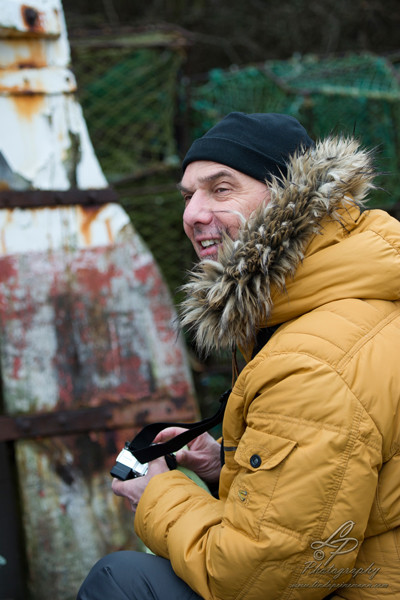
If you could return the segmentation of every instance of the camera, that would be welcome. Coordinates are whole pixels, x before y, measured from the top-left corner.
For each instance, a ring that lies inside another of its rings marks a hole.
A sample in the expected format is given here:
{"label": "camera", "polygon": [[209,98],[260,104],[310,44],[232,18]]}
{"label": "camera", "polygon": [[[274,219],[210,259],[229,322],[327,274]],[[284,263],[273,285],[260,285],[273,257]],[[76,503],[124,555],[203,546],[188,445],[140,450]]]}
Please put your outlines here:
{"label": "camera", "polygon": [[124,481],[146,475],[148,468],[148,463],[141,464],[135,457],[130,449],[130,443],[126,442],[124,447],[117,457],[116,462],[110,472],[112,476]]}
{"label": "camera", "polygon": [[[148,470],[148,463],[141,463],[135,456],[132,447],[132,442],[126,442],[124,447],[117,457],[116,462],[110,472],[110,475],[123,481],[135,478],[145,476]],[[163,454],[162,445],[160,445],[161,452],[157,455],[159,456],[163,456],[169,469],[172,470],[177,468],[177,462],[174,454],[169,453]],[[157,456],[154,452],[152,457],[150,454],[148,460],[154,460]],[[145,451],[154,448],[154,444],[151,444]]]}

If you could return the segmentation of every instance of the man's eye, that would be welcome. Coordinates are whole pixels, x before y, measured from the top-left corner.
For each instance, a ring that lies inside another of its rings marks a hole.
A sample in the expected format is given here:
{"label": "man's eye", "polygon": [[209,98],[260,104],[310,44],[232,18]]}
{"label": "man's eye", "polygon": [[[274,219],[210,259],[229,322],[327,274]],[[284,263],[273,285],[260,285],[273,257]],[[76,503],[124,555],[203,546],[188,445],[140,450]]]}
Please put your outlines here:
{"label": "man's eye", "polygon": [[191,200],[192,196],[191,194],[185,194],[183,197],[185,205]]}
{"label": "man's eye", "polygon": [[218,193],[223,193],[227,191],[228,191],[228,189],[224,187],[219,187],[217,188],[216,188],[215,192]]}

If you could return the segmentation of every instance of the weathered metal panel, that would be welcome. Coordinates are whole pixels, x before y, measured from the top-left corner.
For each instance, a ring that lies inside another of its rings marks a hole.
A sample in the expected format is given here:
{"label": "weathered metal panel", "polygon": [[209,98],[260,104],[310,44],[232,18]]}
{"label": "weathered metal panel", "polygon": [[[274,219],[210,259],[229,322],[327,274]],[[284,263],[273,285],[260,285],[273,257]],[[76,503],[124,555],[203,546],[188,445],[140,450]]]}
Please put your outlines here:
{"label": "weathered metal panel", "polygon": [[[101,235],[101,226],[97,230],[89,220],[95,216],[89,213],[88,222],[74,223],[60,217],[64,246],[56,247],[52,229],[37,229],[39,239],[30,236],[27,226],[23,252],[0,257],[0,323],[3,334],[0,345],[5,407],[21,413],[65,406],[74,402],[79,406],[86,405],[103,390],[120,395],[134,393],[139,397],[149,396],[156,390],[164,389],[180,398],[187,393],[187,374],[180,345],[175,343],[174,316],[165,287],[152,258],[128,224],[117,235],[113,233],[113,222],[104,222],[104,234],[121,238],[112,245],[79,248],[79,242],[90,244],[91,239]],[[31,240],[31,250],[26,249]]]}
{"label": "weathered metal panel", "polygon": [[0,37],[19,36],[29,37],[31,35],[42,37],[57,37],[61,34],[62,28],[62,13],[60,13],[60,2],[53,0],[34,0],[27,3],[23,3],[18,0],[1,0]]}
{"label": "weathered metal panel", "polygon": [[[134,244],[139,243],[143,249],[142,242],[130,224],[128,215],[118,204],[110,203],[103,206],[72,206],[45,208],[37,208],[28,210],[10,209],[0,210],[0,255],[7,257],[11,255],[17,255],[13,258],[6,258],[11,264],[19,260],[19,255],[32,252],[43,252],[38,255],[35,269],[39,271],[43,268],[53,268],[48,266],[47,251],[57,251],[57,264],[61,261],[66,265],[75,251],[94,248],[100,249],[117,243],[124,234],[125,227]],[[153,260],[146,250],[147,262],[151,263]]]}
{"label": "weathered metal panel", "polygon": [[[138,397],[148,396],[162,388],[180,398],[187,390],[187,373],[180,343],[175,344],[174,315],[166,289],[152,258],[129,225],[116,236],[120,239],[112,245],[79,248],[79,241],[89,244],[96,234],[95,228],[83,222],[80,227],[59,217],[66,245],[57,247],[44,244],[52,238],[54,231],[38,228],[38,242],[27,234],[24,240],[25,251],[0,257],[0,322],[3,333],[0,343],[5,407],[21,412],[67,406],[72,401],[85,406],[103,390],[113,391],[120,396],[135,392]],[[111,221],[107,232],[113,238],[113,226]],[[26,250],[30,239],[34,249]]]}
{"label": "weathered metal panel", "polygon": [[[0,69],[35,69],[49,67],[64,67],[69,64],[70,58],[70,49],[66,37],[62,35],[55,44],[53,40],[38,37],[24,38],[8,38],[6,43],[2,43],[2,49],[0,57]],[[4,35],[4,30],[1,25],[2,14],[0,10],[0,40]]]}
{"label": "weathered metal panel", "polygon": [[[72,93],[76,88],[75,78],[69,67],[70,55],[62,6],[59,0],[43,0],[31,8],[45,15],[57,14],[57,36],[53,39],[44,40],[32,39],[0,39],[0,110],[2,129],[0,140],[0,189],[15,189],[19,190],[44,189],[66,190],[72,188],[103,188],[108,186],[92,148],[80,105],[76,101]],[[24,30],[18,16],[27,6],[16,0],[6,0],[0,12],[0,31],[7,32],[15,18],[15,28],[23,34]]]}
{"label": "weathered metal panel", "polygon": [[81,189],[106,187],[107,183],[94,154],[83,118],[81,109],[72,96],[60,93],[51,95],[33,94],[0,95],[0,111],[3,134],[0,138],[0,188],[22,190],[39,189],[48,190],[52,189],[64,190],[76,187]]}
{"label": "weathered metal panel", "polygon": [[[35,93],[40,94],[49,94],[70,93],[76,91],[76,82],[75,77],[69,69],[53,68],[44,68],[31,68],[27,71],[6,69],[0,72],[0,93],[4,95],[14,95],[18,96]],[[18,111],[18,98],[14,98],[14,106]],[[25,114],[25,119],[29,116]]]}
{"label": "weathered metal panel", "polygon": [[[95,406],[106,396],[118,399],[126,395],[139,399],[156,392],[169,394],[177,402],[169,414],[190,420],[196,417],[182,345],[177,344],[172,322],[175,317],[164,285],[152,258],[128,223],[116,232],[112,218],[108,229],[114,244],[100,246],[100,233],[92,227],[95,214],[86,214],[79,208],[79,223],[63,218],[65,247],[29,250],[24,243],[24,252],[7,254],[0,258],[0,344],[4,397],[8,413],[28,414],[32,412]],[[131,428],[123,430],[46,438],[39,441],[23,441],[17,443],[17,457],[31,577],[30,583],[35,597],[73,598],[73,590],[100,554],[134,544],[131,519],[119,501],[112,497],[108,472],[118,450],[135,429]],[[40,243],[54,235],[50,220],[48,230],[40,229]],[[99,245],[89,247],[93,234]],[[166,418],[155,411],[153,418]],[[151,412],[144,417],[151,420]]]}
{"label": "weathered metal panel", "polygon": [[[189,371],[181,338],[175,334],[175,315],[167,289],[151,255],[118,204],[83,205],[36,207],[35,193],[81,197],[82,190],[107,190],[107,183],[92,148],[80,107],[74,98],[75,80],[68,69],[69,51],[60,0],[37,0],[28,7],[15,0],[3,0],[0,24],[0,190],[13,192],[13,208],[0,208],[0,358],[4,411],[24,424],[24,417],[39,413],[43,437],[16,440],[15,447],[28,565],[27,579],[32,599],[74,600],[78,586],[94,562],[104,553],[135,545],[130,508],[111,493],[109,471],[122,444],[133,435],[132,417],[137,425],[169,414],[172,420],[191,420],[197,416]],[[105,426],[105,430],[87,431],[89,409],[98,414],[106,398],[115,429]],[[82,414],[82,423],[77,423],[73,433],[63,432],[44,416],[53,412],[70,424]],[[15,208],[16,194],[26,192],[23,208]],[[136,405],[133,410],[121,404],[123,398]],[[25,420],[25,436],[29,435],[30,417]],[[17,428],[10,437],[21,438]],[[74,417],[64,417],[70,409]]]}
{"label": "weathered metal panel", "polygon": [[21,208],[29,208],[46,207],[46,208],[78,205],[99,207],[104,204],[116,202],[119,199],[117,193],[111,188],[80,190],[76,188],[68,190],[34,190],[30,191],[6,190],[0,190],[0,209]]}
{"label": "weathered metal panel", "polygon": [[181,420],[188,421],[193,418],[193,409],[187,401],[187,397],[170,396],[169,391],[162,390],[150,396],[140,397],[136,395],[124,395],[122,399],[107,395],[103,397],[97,396],[94,400],[95,405],[89,402],[89,407],[74,409],[62,409],[31,414],[27,413],[15,416],[0,416],[0,442],[13,440],[60,436],[73,433],[101,431],[114,431],[121,428],[133,430],[133,428],[142,427],[150,422],[159,421],[165,422],[178,413]]}

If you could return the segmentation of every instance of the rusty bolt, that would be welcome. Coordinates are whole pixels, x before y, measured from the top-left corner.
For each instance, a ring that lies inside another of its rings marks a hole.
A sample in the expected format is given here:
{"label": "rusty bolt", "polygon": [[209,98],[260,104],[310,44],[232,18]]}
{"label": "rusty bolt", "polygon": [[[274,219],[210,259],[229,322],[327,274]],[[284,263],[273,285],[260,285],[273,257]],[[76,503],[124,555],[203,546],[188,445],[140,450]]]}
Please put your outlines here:
{"label": "rusty bolt", "polygon": [[34,8],[30,7],[25,7],[23,11],[23,17],[26,23],[29,28],[33,28],[37,24],[38,18],[39,17],[38,13]]}

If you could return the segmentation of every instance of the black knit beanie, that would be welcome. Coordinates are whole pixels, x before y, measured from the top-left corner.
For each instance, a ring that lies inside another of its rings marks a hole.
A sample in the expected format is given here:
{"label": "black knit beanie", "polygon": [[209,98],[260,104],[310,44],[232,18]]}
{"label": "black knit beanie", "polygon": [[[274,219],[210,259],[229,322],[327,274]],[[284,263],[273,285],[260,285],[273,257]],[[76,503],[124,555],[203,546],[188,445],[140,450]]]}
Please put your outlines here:
{"label": "black knit beanie", "polygon": [[261,181],[270,180],[272,176],[282,177],[286,175],[286,164],[290,155],[300,148],[308,148],[315,145],[303,127],[295,118],[283,114],[267,113],[246,114],[239,112],[231,112],[203,136],[193,142],[183,161],[182,167],[183,173],[189,163],[201,160],[211,161],[226,165]]}

